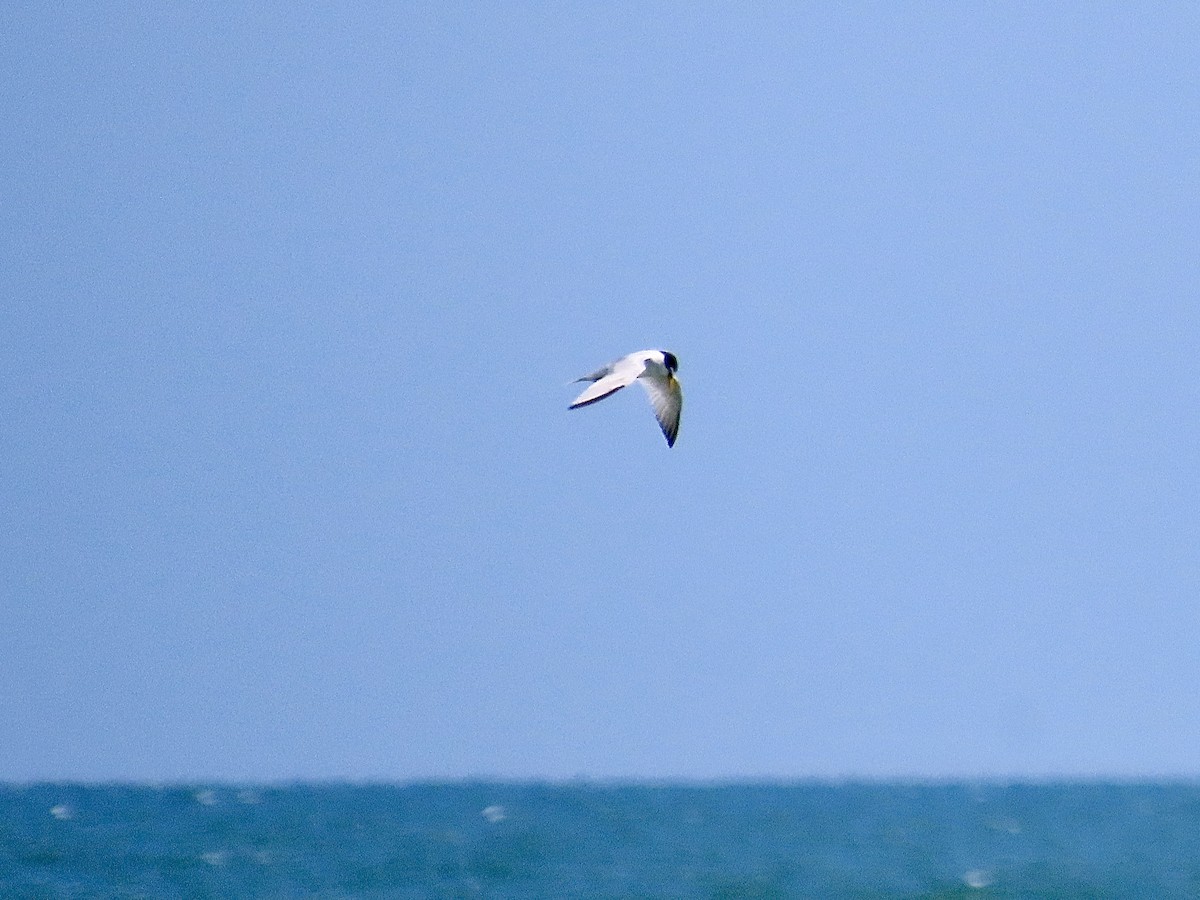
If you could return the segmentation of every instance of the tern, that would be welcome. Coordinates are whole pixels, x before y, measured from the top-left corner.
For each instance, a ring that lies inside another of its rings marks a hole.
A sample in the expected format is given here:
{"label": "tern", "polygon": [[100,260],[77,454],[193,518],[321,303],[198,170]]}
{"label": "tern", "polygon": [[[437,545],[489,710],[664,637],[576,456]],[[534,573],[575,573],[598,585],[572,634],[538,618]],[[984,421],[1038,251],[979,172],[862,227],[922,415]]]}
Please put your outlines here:
{"label": "tern", "polygon": [[678,432],[682,400],[680,384],[675,377],[678,361],[674,354],[661,350],[642,350],[627,355],[575,381],[593,383],[573,401],[569,409],[576,409],[597,402],[636,381],[646,390],[659,424],[669,446],[673,446]]}

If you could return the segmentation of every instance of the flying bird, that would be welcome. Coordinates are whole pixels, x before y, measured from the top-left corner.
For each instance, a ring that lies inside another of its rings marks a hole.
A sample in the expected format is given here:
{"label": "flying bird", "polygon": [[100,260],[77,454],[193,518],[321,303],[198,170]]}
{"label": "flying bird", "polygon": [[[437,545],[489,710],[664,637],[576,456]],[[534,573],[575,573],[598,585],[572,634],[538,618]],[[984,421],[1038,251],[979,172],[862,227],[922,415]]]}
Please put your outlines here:
{"label": "flying bird", "polygon": [[681,388],[674,374],[678,367],[678,361],[674,354],[660,350],[644,350],[629,354],[577,380],[593,383],[571,403],[570,409],[576,409],[597,402],[636,381],[646,390],[657,419],[669,446],[673,446],[678,432],[682,398]]}

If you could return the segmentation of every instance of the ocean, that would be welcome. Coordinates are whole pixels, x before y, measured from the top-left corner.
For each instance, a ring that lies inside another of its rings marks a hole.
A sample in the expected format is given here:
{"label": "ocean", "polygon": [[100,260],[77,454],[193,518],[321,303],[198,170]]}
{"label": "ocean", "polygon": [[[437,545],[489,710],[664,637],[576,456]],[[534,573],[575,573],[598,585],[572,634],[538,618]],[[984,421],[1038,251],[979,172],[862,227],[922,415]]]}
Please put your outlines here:
{"label": "ocean", "polygon": [[0,898],[858,898],[1200,898],[1200,784],[1017,783],[565,784],[466,782],[442,784],[132,785],[41,784],[0,786]]}

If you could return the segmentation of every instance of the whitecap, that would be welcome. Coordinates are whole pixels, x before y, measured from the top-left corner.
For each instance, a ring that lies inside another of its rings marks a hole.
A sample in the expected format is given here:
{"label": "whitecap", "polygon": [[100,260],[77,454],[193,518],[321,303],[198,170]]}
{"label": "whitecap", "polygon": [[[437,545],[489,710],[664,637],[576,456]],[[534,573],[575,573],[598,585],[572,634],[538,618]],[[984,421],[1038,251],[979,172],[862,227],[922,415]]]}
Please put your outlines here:
{"label": "whitecap", "polygon": [[981,889],[989,887],[994,883],[994,879],[990,873],[981,869],[974,869],[966,872],[963,877],[964,883],[969,887],[975,889]]}

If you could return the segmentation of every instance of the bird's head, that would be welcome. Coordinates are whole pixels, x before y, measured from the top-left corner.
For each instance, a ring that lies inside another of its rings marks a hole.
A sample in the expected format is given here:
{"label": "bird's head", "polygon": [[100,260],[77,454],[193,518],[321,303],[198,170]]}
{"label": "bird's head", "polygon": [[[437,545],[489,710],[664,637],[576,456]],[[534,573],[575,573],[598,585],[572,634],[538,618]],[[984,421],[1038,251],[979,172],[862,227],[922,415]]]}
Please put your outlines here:
{"label": "bird's head", "polygon": [[662,351],[664,359],[664,365],[670,373],[674,374],[678,367],[678,361],[676,357],[673,353],[666,351]]}

